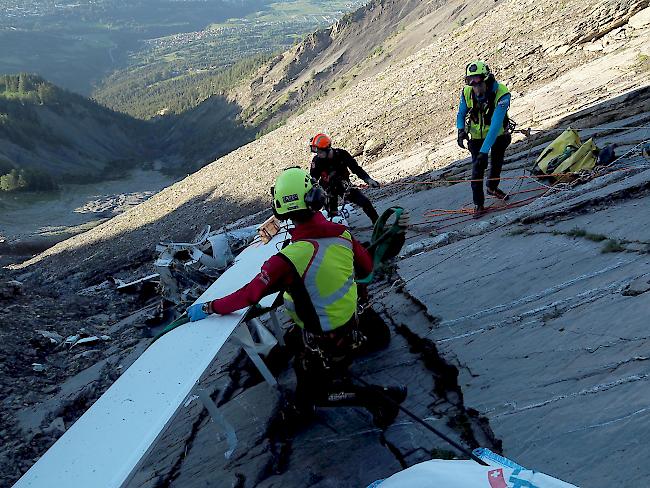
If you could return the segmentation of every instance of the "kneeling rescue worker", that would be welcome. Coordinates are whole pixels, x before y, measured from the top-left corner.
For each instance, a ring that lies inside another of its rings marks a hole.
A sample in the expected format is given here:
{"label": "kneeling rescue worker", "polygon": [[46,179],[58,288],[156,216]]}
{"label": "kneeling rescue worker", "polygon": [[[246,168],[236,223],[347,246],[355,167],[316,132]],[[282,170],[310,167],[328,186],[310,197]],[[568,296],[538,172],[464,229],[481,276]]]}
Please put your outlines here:
{"label": "kneeling rescue worker", "polygon": [[[265,295],[284,290],[284,301],[288,313],[298,328],[296,336],[294,367],[297,380],[295,407],[302,415],[312,413],[315,406],[363,406],[371,412],[375,425],[384,429],[393,422],[399,409],[396,403],[401,403],[406,397],[406,387],[360,386],[353,384],[348,374],[348,368],[364,338],[358,329],[357,308],[357,286],[354,275],[367,276],[372,270],[373,264],[368,251],[353,238],[345,226],[328,221],[319,211],[326,199],[325,191],[302,169],[292,167],[279,175],[272,190],[275,215],[283,220],[291,219],[296,227],[290,231],[291,243],[264,263],[260,273],[249,283],[237,291],[223,298],[189,307],[187,311],[191,321],[199,320],[211,313],[226,314],[255,304]],[[394,401],[386,401],[386,396]]]}
{"label": "kneeling rescue worker", "polygon": [[503,200],[509,198],[498,186],[506,149],[511,142],[510,120],[507,113],[511,97],[509,90],[505,85],[496,81],[487,64],[482,61],[474,61],[466,66],[465,86],[461,93],[456,125],[458,130],[457,144],[464,149],[464,141],[468,140],[468,147],[472,156],[472,180],[471,185],[475,207],[475,215],[478,216],[484,212],[484,195],[482,185],[484,173],[488,165],[488,154],[491,153],[490,170],[487,185],[487,194]]}
{"label": "kneeling rescue worker", "polygon": [[362,192],[351,185],[350,179],[350,171],[361,179],[372,188],[379,188],[380,184],[370,176],[346,150],[339,148],[332,148],[332,139],[324,133],[318,133],[312,139],[310,145],[311,152],[315,154],[312,160],[310,171],[311,175],[328,194],[327,212],[330,217],[337,214],[339,197],[343,197],[347,193],[347,200],[361,207],[373,224],[378,220],[378,214],[371,202]]}

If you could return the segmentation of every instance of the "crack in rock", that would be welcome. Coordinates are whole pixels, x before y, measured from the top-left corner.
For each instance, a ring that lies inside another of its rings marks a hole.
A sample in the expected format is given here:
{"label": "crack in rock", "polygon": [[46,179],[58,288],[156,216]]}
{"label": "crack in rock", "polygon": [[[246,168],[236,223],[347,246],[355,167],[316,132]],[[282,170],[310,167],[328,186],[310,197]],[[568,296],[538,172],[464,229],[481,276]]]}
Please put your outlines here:
{"label": "crack in rock", "polygon": [[403,469],[409,468],[407,461],[406,463],[405,456],[400,452],[399,448],[386,439],[385,435],[386,434],[382,432],[380,440],[381,444],[384,445],[395,458]]}
{"label": "crack in rock", "polygon": [[621,261],[591,273],[584,274],[531,295],[525,296],[511,302],[499,305],[465,316],[454,319],[442,321],[440,326],[451,326],[460,322],[479,319],[489,315],[492,315],[509,310],[521,305],[530,303],[558,292],[578,283],[604,274],[636,261],[632,259],[631,260]]}
{"label": "crack in rock", "polygon": [[515,406],[514,410],[495,415],[493,418],[499,418],[519,413],[538,408],[567,399],[577,398],[576,397],[594,394],[614,388],[618,386],[628,384],[633,382],[647,380],[650,376],[650,374],[645,374],[641,375],[633,375],[611,382],[595,385],[592,387],[568,394],[564,395],[560,395],[546,400],[518,408],[512,402],[510,405]]}
{"label": "crack in rock", "polygon": [[615,423],[627,420],[633,417],[650,411],[650,405],[645,407],[637,410],[620,417],[615,418],[607,421],[589,425],[556,434],[549,436],[534,438],[530,440],[531,443],[545,440],[553,438],[557,438],[561,435],[571,434],[587,430],[599,428],[606,427]]}
{"label": "crack in rock", "polygon": [[[520,322],[524,319],[538,315],[552,309],[551,317],[546,316],[546,320],[556,318],[569,311],[587,305],[613,293],[619,293],[627,280],[623,281],[613,283],[605,287],[592,289],[558,301],[526,311],[503,320],[469,332],[437,340],[436,343],[442,343],[464,338],[474,335],[500,328]],[[523,326],[538,323],[538,320],[532,320],[521,325]],[[561,308],[562,306],[568,304],[568,306]],[[544,323],[544,315],[541,322]]]}
{"label": "crack in rock", "polygon": [[[401,303],[393,308],[402,312],[391,316],[386,309],[382,315],[390,321],[398,334],[405,338],[412,352],[418,354],[425,367],[433,373],[434,385],[433,394],[440,411],[431,411],[434,415],[438,415],[447,419],[448,426],[458,432],[462,440],[472,449],[481,446],[488,446],[495,452],[502,453],[502,441],[495,436],[489,425],[488,419],[479,415],[478,411],[464,405],[463,393],[458,381],[458,368],[442,357],[433,341],[417,334],[412,329],[429,329],[440,320],[428,314],[426,307],[414,298],[404,294],[400,294],[396,297]],[[409,309],[416,312],[408,314],[409,325],[400,322],[404,314]]]}

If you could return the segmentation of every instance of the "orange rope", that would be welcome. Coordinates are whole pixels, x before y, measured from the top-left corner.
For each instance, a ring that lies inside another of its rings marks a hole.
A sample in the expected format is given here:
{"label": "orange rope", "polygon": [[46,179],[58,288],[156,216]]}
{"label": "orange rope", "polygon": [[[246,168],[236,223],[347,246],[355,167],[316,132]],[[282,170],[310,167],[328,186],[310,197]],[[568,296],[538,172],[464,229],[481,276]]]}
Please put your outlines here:
{"label": "orange rope", "polygon": [[[463,219],[441,227],[435,227],[439,230],[453,226],[463,222],[469,221],[473,219],[474,210],[468,207],[462,207],[459,209],[433,209],[423,212],[424,219],[434,219],[437,217],[445,217],[437,220],[427,220],[415,223],[411,225],[423,225],[427,224],[434,225],[440,223]],[[485,213],[495,212],[523,206],[542,196],[550,190],[544,187],[511,193],[510,195],[544,190],[544,193],[530,197],[501,206],[490,206],[485,209]],[[467,218],[468,214],[471,217]]]}
{"label": "orange rope", "polygon": [[[427,224],[434,225],[440,223],[463,219],[440,227],[436,227],[436,230],[447,228],[473,219],[474,210],[469,207],[462,207],[458,209],[430,209],[423,212],[424,219],[435,219],[439,217],[445,217],[434,220],[427,220],[420,222],[410,224],[412,225],[423,225]],[[472,182],[496,180],[512,180],[535,179],[557,176],[566,176],[572,173],[552,173],[554,174],[536,175],[526,175],[511,177],[480,179],[471,180],[473,179],[450,180],[395,182],[383,186],[402,184],[432,184]],[[497,212],[526,205],[549,192],[552,188],[543,185],[537,188],[530,189],[513,192],[506,194],[509,196],[534,192],[543,191],[543,193],[501,206],[490,206],[485,209],[485,213]],[[600,176],[621,172],[628,172],[639,168],[635,166],[629,166],[608,172]],[[491,198],[498,199],[497,197],[489,197]],[[472,215],[467,218],[467,215]]]}
{"label": "orange rope", "polygon": [[[530,203],[534,200],[542,196],[543,194],[539,194],[507,205],[495,207],[489,207],[485,209],[485,214],[492,213],[514,208],[520,207],[526,205]],[[440,231],[441,230],[450,227],[454,226],[461,223],[470,221],[474,219],[474,216],[466,217],[467,213],[459,216],[431,221],[431,224],[435,224],[459,219],[460,218],[467,217],[462,220],[455,222],[442,226],[436,227],[436,230]]]}
{"label": "orange rope", "polygon": [[[494,178],[474,179],[441,180],[427,181],[409,181],[395,182],[384,185],[385,186],[404,184],[402,185],[414,184],[436,184],[453,183],[474,182],[493,181],[498,180],[505,181],[510,180],[533,179],[540,179],[548,177],[565,176],[571,175],[573,173],[551,173],[553,174],[533,175],[526,175],[507,177]],[[635,169],[639,169],[636,167],[626,167],[606,173],[607,174],[612,174],[618,172],[626,172]]]}

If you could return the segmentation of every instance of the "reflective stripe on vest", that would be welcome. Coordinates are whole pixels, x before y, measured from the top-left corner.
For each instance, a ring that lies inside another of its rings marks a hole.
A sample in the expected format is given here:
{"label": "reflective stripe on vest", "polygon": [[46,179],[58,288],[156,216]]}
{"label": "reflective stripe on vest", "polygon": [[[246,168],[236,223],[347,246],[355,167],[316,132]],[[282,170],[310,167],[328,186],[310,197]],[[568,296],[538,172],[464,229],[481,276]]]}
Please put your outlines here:
{"label": "reflective stripe on vest", "polygon": [[[481,140],[486,138],[490,128],[490,124],[484,119],[488,112],[480,109],[478,111],[478,122],[469,118],[468,124],[468,131],[472,139],[477,139]],[[474,107],[474,100],[472,96],[472,86],[464,86],[463,93],[468,109],[468,114],[471,114]],[[503,84],[497,82],[497,90],[494,95],[494,108],[498,104],[499,100],[505,95],[510,93],[508,88]],[[503,125],[499,131],[498,136],[503,135],[505,131]],[[504,120],[505,122],[509,117],[507,111]]]}
{"label": "reflective stripe on vest", "polygon": [[[350,233],[346,230],[341,236],[332,238],[322,238],[296,241],[281,251],[291,261],[302,278],[319,320],[321,330],[325,332],[333,330],[347,323],[356,311],[357,301],[357,288],[354,280],[353,247]],[[290,316],[302,329],[305,325],[303,321],[297,314],[293,298],[287,291],[284,295],[285,306]]]}

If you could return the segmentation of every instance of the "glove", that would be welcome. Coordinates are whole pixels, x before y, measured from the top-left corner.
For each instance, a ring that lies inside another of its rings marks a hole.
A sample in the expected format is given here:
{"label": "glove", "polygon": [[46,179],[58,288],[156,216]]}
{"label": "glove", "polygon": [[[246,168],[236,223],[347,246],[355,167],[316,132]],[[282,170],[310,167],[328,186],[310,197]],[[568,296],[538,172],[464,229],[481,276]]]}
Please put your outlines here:
{"label": "glove", "polygon": [[469,140],[469,137],[466,132],[465,129],[458,129],[458,131],[457,142],[460,148],[466,149],[464,142],[465,140]]}
{"label": "glove", "polygon": [[380,187],[380,183],[375,180],[371,178],[367,178],[369,179],[365,180],[368,185],[372,188],[378,188]]}
{"label": "glove", "polygon": [[201,303],[195,304],[189,307],[186,312],[191,322],[199,321],[207,317],[209,313],[208,314],[209,308],[209,302]]}
{"label": "glove", "polygon": [[476,159],[476,163],[480,166],[487,167],[488,161],[488,155],[489,154],[480,152],[477,157]]}

